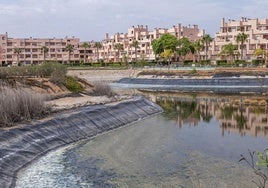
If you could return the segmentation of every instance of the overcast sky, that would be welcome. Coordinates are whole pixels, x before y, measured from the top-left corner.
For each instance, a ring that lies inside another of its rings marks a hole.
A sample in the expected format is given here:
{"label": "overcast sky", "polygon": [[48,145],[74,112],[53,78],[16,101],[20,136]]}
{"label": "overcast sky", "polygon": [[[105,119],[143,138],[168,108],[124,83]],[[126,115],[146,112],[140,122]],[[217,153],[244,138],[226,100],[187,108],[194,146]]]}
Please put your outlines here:
{"label": "overcast sky", "polygon": [[148,25],[150,31],[155,27],[162,28],[169,28],[181,22],[183,25],[196,24],[202,29],[213,36],[219,30],[220,22],[223,17],[227,19],[240,19],[241,17],[256,18],[268,18],[268,0],[164,0],[85,0],[0,0],[0,33],[8,32],[10,38],[27,38],[31,36],[35,38],[62,38],[66,36],[74,36],[79,38],[83,41],[98,41],[104,39],[105,33],[114,34],[117,32],[126,33],[128,28],[139,25]]}

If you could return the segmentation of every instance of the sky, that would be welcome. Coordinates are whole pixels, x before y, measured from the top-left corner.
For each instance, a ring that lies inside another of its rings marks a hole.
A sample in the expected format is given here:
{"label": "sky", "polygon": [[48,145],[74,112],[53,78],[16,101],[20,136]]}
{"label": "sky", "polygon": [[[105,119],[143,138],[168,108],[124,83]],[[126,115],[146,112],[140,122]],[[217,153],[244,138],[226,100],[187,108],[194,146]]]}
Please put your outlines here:
{"label": "sky", "polygon": [[185,26],[197,24],[200,29],[205,29],[205,31],[213,37],[219,30],[220,24],[222,18],[239,20],[243,17],[252,18],[268,18],[268,0],[130,0],[37,0],[0,0],[0,33],[8,32],[9,37],[14,38],[27,38],[31,37],[36,38],[63,38],[66,36],[70,37],[74,36],[81,39],[81,41],[99,41],[105,38],[105,33],[112,35],[116,33],[127,33],[128,28],[139,25],[147,25],[150,31],[156,28],[169,28],[180,23]]}

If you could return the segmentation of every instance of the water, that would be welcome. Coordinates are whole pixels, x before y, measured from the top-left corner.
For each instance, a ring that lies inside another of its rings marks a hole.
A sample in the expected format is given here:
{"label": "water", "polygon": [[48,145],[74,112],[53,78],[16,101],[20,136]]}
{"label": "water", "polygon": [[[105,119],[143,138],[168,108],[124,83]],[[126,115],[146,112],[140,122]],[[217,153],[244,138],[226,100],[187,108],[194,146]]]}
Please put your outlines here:
{"label": "water", "polygon": [[144,187],[256,187],[252,180],[258,181],[259,177],[243,162],[238,162],[242,154],[249,157],[248,150],[255,151],[262,151],[268,147],[267,135],[268,131],[267,99],[260,97],[236,96],[195,95],[177,94],[165,94],[145,93],[165,109],[164,113],[131,125],[61,149],[51,152],[20,172],[18,176],[17,187],[26,188],[45,187]]}

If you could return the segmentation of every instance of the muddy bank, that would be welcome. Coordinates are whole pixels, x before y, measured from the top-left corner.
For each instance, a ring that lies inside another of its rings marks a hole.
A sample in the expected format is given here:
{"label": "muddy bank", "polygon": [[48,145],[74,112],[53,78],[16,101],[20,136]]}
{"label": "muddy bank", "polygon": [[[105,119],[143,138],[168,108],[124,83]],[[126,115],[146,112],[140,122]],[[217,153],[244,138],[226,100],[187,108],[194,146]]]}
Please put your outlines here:
{"label": "muddy bank", "polygon": [[49,151],[61,146],[75,142],[84,139],[89,138],[101,133],[120,127],[147,117],[154,114],[162,112],[161,108],[155,104],[144,98],[138,97],[133,99],[115,104],[101,105],[82,107],[74,111],[67,113],[62,113],[53,118],[45,120],[28,125],[8,130],[0,130],[0,185],[3,187],[15,187],[16,176],[17,172],[22,168],[38,157]]}

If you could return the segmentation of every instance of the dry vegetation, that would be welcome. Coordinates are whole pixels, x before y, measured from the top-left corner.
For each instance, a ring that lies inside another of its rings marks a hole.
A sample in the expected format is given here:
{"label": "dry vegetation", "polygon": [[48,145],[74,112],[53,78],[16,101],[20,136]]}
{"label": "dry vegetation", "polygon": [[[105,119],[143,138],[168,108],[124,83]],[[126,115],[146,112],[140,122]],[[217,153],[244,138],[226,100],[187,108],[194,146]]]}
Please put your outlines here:
{"label": "dry vegetation", "polygon": [[42,117],[50,112],[50,107],[46,105],[44,105],[44,103],[47,98],[47,96],[36,94],[31,93],[23,90],[21,89],[14,89],[6,87],[1,87],[0,90],[0,127],[6,127],[14,125],[14,123],[23,121]]}
{"label": "dry vegetation", "polygon": [[93,92],[92,94],[96,96],[106,96],[111,97],[115,95],[114,91],[112,89],[108,84],[109,83],[100,82],[96,82],[92,85],[94,85]]}

